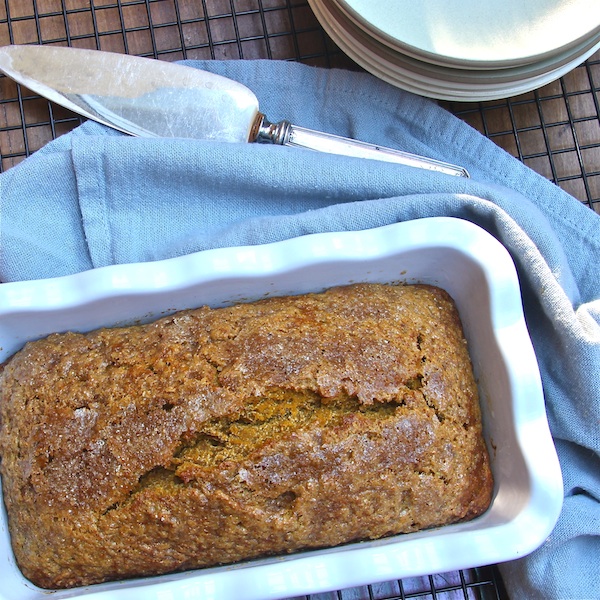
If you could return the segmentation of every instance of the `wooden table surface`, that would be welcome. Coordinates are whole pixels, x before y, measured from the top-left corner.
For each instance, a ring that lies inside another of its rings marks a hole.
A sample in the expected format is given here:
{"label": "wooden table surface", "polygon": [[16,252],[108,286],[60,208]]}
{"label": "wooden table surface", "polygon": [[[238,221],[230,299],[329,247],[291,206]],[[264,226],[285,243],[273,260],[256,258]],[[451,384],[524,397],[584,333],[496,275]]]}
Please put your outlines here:
{"label": "wooden table surface", "polygon": [[[358,68],[327,36],[305,0],[4,0],[0,5],[0,44],[55,44],[128,53],[171,61],[183,59],[251,59],[258,58],[292,60],[323,67]],[[533,169],[557,184],[593,210],[600,212],[600,52],[564,77],[534,92],[505,100],[469,103],[445,102],[441,104]],[[81,122],[77,116],[38,97],[5,77],[0,77],[0,171],[7,170],[56,137],[71,130]],[[495,566],[397,581],[312,596],[313,600],[340,599],[444,598],[448,600],[463,598],[504,598],[504,593]]]}

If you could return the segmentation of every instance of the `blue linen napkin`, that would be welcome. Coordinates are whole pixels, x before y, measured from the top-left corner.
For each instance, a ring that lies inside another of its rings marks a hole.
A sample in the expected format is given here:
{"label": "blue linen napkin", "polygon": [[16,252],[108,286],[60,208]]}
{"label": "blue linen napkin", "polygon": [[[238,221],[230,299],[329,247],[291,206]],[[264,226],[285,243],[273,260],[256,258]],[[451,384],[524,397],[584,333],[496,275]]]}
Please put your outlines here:
{"label": "blue linen napkin", "polygon": [[131,138],[90,122],[51,143],[0,177],[0,281],[13,281],[56,276],[111,264],[154,260],[215,247],[264,243],[315,232],[363,229],[422,217],[444,215],[467,219],[487,229],[505,245],[515,260],[522,286],[527,321],[541,369],[549,420],[564,475],[565,505],[556,528],[541,548],[527,557],[500,566],[512,599],[565,599],[600,598],[600,216],[518,162],[473,129],[428,100],[400,91],[366,74],[313,68],[294,63],[271,61],[187,61],[189,65],[213,71],[245,83],[259,96],[261,109],[272,122],[286,118],[296,124],[422,154],[466,167],[472,175],[471,181],[401,166],[278,147],[183,140]]}

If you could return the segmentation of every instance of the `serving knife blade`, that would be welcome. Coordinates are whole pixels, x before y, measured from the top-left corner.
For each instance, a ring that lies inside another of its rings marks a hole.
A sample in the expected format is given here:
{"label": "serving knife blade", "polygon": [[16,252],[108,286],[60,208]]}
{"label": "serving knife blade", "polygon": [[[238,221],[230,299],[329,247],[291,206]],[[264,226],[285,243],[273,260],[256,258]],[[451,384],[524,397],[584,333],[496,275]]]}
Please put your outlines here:
{"label": "serving knife blade", "polygon": [[468,172],[462,167],[418,155],[296,126],[286,120],[273,124],[260,112],[258,100],[254,93],[242,84],[222,76],[187,66],[154,59],[103,51],[51,46],[27,45],[13,45],[0,47],[0,71],[37,94],[78,114],[130,135],[145,137],[171,137],[233,142],[259,142],[306,148],[318,151],[397,163],[456,176],[469,177]]}

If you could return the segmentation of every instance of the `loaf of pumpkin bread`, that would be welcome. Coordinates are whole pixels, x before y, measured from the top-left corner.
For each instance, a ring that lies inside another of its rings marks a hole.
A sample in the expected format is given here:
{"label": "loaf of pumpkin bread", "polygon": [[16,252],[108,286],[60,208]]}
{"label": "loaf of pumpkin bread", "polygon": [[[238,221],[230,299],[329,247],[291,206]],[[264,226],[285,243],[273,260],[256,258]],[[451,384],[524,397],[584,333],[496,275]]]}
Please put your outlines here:
{"label": "loaf of pumpkin bread", "polygon": [[217,309],[203,308],[181,312],[150,324],[80,333],[55,334],[28,344],[4,365],[0,377],[1,428],[0,444],[3,491],[14,554],[23,575],[42,588],[61,588],[217,565],[410,532],[474,518],[489,507],[493,486],[487,450],[483,439],[478,394],[459,317],[451,298],[442,289],[421,285],[356,284],[313,294],[268,299]]}

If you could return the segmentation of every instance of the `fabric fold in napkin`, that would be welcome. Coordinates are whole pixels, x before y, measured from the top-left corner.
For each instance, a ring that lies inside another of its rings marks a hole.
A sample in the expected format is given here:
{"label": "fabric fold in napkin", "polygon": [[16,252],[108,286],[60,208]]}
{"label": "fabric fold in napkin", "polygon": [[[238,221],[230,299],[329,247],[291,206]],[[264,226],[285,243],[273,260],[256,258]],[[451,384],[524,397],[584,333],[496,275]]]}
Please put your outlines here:
{"label": "fabric fold in napkin", "polygon": [[270,242],[315,232],[362,229],[440,214],[466,219],[488,230],[506,246],[518,267],[528,325],[542,373],[549,420],[564,474],[565,506],[555,530],[541,548],[526,557],[501,565],[502,576],[512,599],[600,598],[600,260],[600,216],[502,151],[489,140],[429,100],[406,93],[363,73],[321,69],[279,61],[186,61],[188,65],[216,72],[246,84],[258,95],[261,109],[272,122],[286,118],[295,124],[417,153],[466,167],[473,177],[469,180],[391,164],[280,147],[185,140],[131,138],[90,122],[55,140],[0,177],[0,280],[5,282],[57,276],[112,264],[167,258],[208,248]]}

